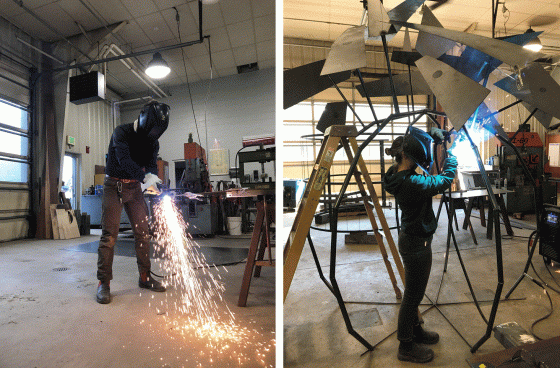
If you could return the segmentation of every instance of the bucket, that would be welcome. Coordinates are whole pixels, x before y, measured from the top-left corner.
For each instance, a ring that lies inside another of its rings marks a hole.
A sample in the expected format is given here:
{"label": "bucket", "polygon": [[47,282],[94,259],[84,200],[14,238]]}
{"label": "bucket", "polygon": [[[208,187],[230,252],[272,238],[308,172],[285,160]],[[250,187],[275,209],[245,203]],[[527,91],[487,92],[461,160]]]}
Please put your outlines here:
{"label": "bucket", "polygon": [[227,221],[228,229],[230,235],[240,235],[242,234],[241,229],[241,217],[227,217]]}

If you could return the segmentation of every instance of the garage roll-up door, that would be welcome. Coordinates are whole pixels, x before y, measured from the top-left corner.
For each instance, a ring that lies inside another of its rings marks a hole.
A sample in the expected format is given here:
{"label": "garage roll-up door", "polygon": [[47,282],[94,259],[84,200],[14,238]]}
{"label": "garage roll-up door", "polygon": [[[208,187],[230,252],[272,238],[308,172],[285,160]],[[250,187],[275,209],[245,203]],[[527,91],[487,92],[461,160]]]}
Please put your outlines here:
{"label": "garage roll-up door", "polygon": [[0,65],[0,241],[6,241],[29,237],[29,219],[31,203],[30,183],[30,117],[29,100],[30,92],[28,84],[29,78],[29,70],[9,62],[9,60],[4,60]]}

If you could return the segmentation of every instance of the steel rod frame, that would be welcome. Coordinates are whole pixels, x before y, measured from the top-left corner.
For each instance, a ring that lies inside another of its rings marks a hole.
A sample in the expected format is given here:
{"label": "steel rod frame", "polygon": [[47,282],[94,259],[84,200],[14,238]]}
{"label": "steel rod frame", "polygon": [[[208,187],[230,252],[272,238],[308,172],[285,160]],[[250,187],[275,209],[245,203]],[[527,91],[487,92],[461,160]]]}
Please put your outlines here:
{"label": "steel rod frame", "polygon": [[[392,114],[381,122],[376,129],[358,148],[346,175],[345,179],[334,206],[330,217],[331,239],[330,270],[330,278],[332,289],[330,288],[336,298],[342,313],[348,332],[369,350],[373,350],[375,346],[372,345],[354,330],[347,311],[340,290],[336,281],[336,252],[338,229],[337,231],[339,212],[343,197],[353,176],[362,152],[381,130],[391,121],[398,118],[414,115],[417,115],[411,124],[412,125],[418,121],[422,116],[429,112],[426,110],[416,112],[411,112]],[[496,258],[498,274],[498,283],[489,318],[486,319],[480,308],[472,287],[457,244],[454,238],[454,244],[465,276],[477,308],[481,315],[487,326],[485,333],[481,339],[472,347],[459,332],[453,325],[453,327],[471,348],[472,354],[490,337],[497,311],[504,283],[503,278],[503,265],[501,241],[500,216],[498,204],[491,187],[490,182],[484,168],[480,154],[476,146],[470,136],[467,129],[463,125],[463,129],[470,142],[478,162],[493,210],[492,211],[493,216],[496,244]],[[436,301],[433,305],[452,326],[452,324],[449,320],[438,307]],[[450,216],[449,209],[446,204],[448,216]],[[318,266],[318,260],[315,261]]]}
{"label": "steel rod frame", "polygon": [[362,121],[358,115],[355,111],[351,104],[346,97],[342,92],[338,86],[332,79],[330,75],[328,77],[329,79],[340,95],[346,103],[349,108],[350,108],[354,115],[358,120],[362,126],[363,127],[365,127],[365,125]]}

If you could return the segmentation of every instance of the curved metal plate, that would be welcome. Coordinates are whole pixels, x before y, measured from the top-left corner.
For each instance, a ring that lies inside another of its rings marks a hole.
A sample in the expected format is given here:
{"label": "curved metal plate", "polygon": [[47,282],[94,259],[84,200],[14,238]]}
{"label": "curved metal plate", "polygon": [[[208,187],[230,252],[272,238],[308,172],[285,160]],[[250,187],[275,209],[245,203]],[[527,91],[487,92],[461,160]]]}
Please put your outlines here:
{"label": "curved metal plate", "polygon": [[395,24],[408,27],[452,40],[476,49],[485,53],[512,66],[517,66],[521,68],[530,62],[545,56],[545,54],[538,52],[533,52],[515,44],[499,40],[462,32],[431,26],[421,25],[405,22],[392,22]]}
{"label": "curved metal plate", "polygon": [[475,82],[443,62],[429,56],[425,56],[416,62],[416,64],[426,81],[442,106],[446,114],[456,131],[459,131],[465,123],[476,110],[490,92],[490,90]]}
{"label": "curved metal plate", "polygon": [[324,66],[320,75],[324,75],[361,68],[367,66],[365,47],[365,26],[356,26],[348,29],[340,36],[334,42],[329,53]]}

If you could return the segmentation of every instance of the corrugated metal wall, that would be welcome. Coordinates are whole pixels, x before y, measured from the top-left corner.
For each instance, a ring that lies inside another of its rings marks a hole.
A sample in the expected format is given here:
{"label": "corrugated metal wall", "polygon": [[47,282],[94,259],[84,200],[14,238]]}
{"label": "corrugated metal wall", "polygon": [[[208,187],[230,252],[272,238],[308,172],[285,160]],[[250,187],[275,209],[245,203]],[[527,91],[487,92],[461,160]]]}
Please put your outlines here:
{"label": "corrugated metal wall", "polygon": [[[77,154],[79,158],[80,172],[80,182],[78,188],[78,194],[83,194],[88,187],[94,185],[94,173],[95,165],[105,165],[105,157],[109,143],[110,138],[116,125],[119,124],[119,115],[114,113],[113,105],[111,101],[118,99],[108,91],[108,96],[107,100],[79,105],[75,105],[67,100],[66,107],[64,135],[65,145],[65,152],[70,153]],[[66,142],[66,136],[71,136],[75,138],[75,146],[69,146]],[[78,195],[78,207],[80,202]]]}
{"label": "corrugated metal wall", "polygon": [[[235,166],[235,154],[242,146],[242,137],[275,133],[275,68],[268,68],[249,73],[235,75],[214,79],[210,88],[207,103],[205,100],[208,93],[209,80],[191,84],[191,90],[201,144],[206,150],[207,155],[216,143],[223,149],[229,149],[229,167]],[[159,100],[171,106],[169,128],[160,139],[160,156],[170,164],[170,178],[173,188],[175,183],[174,160],[184,160],[184,144],[188,139],[188,134],[193,133],[194,142],[199,142],[190,102],[190,96],[186,86],[176,86],[171,91],[171,97]],[[138,116],[141,105],[131,109],[127,106],[127,111],[121,111],[123,123],[132,123]],[[265,170],[273,179],[276,174],[272,163],[266,163]],[[219,180],[228,180],[229,176],[213,175],[209,178],[214,184]]]}

